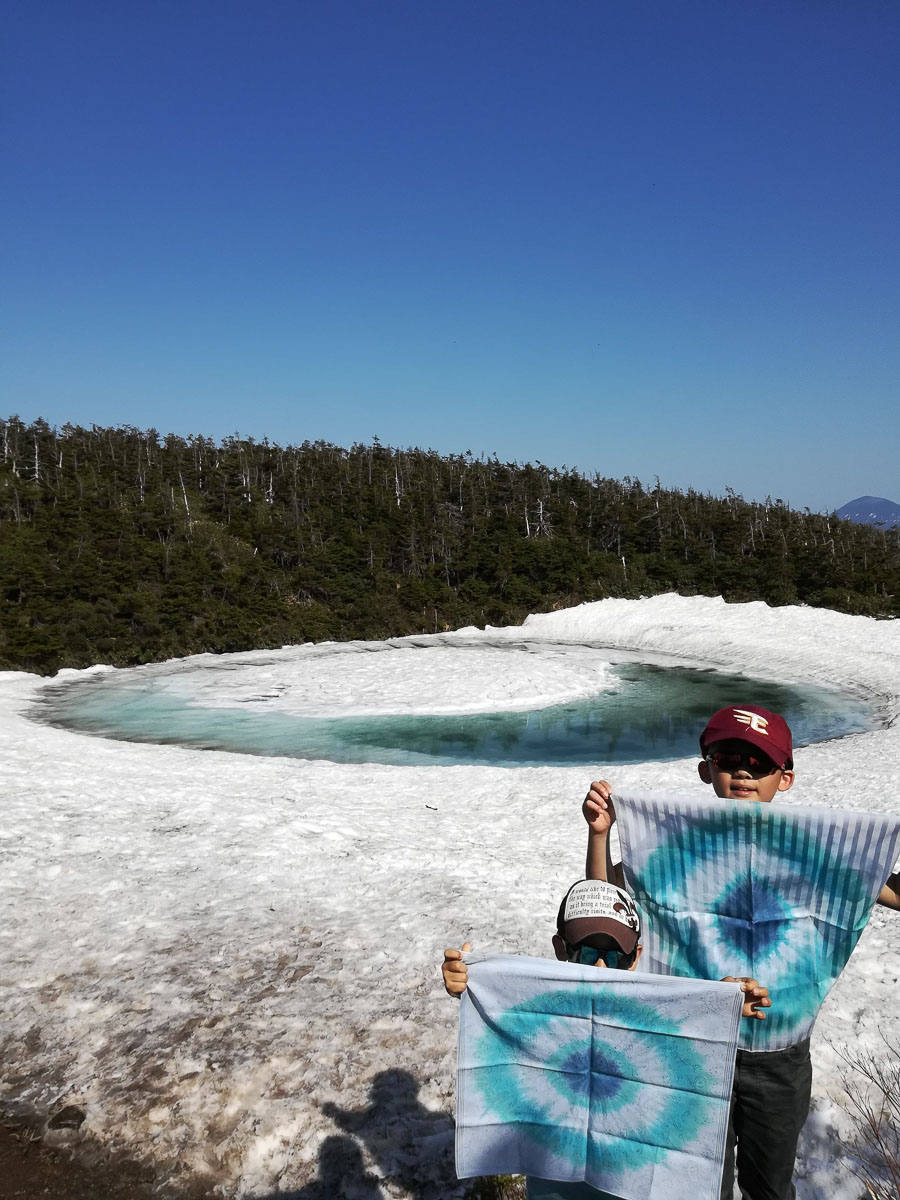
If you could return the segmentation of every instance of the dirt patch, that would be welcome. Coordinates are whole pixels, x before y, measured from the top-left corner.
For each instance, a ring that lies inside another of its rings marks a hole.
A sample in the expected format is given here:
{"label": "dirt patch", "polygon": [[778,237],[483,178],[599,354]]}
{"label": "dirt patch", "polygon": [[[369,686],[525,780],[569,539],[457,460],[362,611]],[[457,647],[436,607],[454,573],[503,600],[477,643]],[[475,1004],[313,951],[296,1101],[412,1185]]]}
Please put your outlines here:
{"label": "dirt patch", "polygon": [[0,1115],[0,1199],[5,1200],[93,1200],[212,1200],[213,1193],[199,1184],[187,1190],[175,1191],[160,1185],[151,1168],[128,1159],[103,1156],[100,1150],[80,1146],[74,1150],[46,1147],[27,1125]]}

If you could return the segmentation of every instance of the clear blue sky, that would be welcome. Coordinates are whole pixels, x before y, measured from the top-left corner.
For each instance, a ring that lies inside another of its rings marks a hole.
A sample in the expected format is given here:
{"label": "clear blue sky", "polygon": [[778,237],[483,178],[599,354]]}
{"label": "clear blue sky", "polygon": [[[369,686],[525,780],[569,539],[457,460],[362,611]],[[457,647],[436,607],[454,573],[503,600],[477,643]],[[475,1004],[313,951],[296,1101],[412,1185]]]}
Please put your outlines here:
{"label": "clear blue sky", "polygon": [[383,441],[568,466],[721,493],[728,484],[748,497],[780,496],[797,507],[832,508],[863,492],[899,499],[900,6],[893,0],[442,0],[13,0],[5,5],[0,91],[2,100],[3,414],[222,435],[233,432],[279,440]]}

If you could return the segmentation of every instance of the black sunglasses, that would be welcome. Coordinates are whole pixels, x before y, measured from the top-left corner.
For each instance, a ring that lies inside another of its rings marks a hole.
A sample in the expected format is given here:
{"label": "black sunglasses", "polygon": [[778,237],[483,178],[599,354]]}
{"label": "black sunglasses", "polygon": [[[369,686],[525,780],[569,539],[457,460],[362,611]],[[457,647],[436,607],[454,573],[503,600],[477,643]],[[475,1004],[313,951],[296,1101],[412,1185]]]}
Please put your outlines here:
{"label": "black sunglasses", "polygon": [[715,751],[705,756],[705,760],[719,770],[733,774],[737,770],[743,769],[752,775],[766,776],[780,769],[772,760],[762,753]]}
{"label": "black sunglasses", "polygon": [[598,949],[588,945],[583,944],[575,946],[567,946],[567,952],[568,960],[582,965],[595,966],[602,960],[607,967],[613,969],[628,969],[634,960],[634,953],[629,955],[619,949]]}

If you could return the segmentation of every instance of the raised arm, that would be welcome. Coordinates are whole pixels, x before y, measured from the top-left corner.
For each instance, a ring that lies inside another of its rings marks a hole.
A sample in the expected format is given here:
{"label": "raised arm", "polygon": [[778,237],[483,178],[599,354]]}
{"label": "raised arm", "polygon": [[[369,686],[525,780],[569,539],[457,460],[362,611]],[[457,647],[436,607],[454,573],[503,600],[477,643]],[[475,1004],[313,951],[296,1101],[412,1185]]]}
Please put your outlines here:
{"label": "raised arm", "polygon": [[588,827],[588,839],[585,872],[586,878],[614,881],[614,873],[609,850],[609,831],[615,816],[612,800],[612,789],[608,782],[601,780],[592,782],[582,806],[582,812]]}
{"label": "raised arm", "polygon": [[900,910],[900,872],[895,872],[889,876],[878,897],[877,902],[886,907],[896,910]]}

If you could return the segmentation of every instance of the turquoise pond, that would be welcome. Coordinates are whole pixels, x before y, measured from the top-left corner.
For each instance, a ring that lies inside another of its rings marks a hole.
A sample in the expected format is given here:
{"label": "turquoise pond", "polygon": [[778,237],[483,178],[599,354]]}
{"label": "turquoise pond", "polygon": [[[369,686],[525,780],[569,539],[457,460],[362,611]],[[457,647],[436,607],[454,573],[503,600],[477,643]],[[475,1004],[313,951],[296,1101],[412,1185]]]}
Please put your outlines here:
{"label": "turquoise pond", "polygon": [[39,720],[85,733],[132,741],[173,744],[267,756],[397,765],[487,765],[503,767],[605,765],[667,759],[697,754],[697,737],[710,713],[727,704],[757,703],[786,715],[798,746],[877,727],[873,709],[860,698],[829,690],[780,684],[707,670],[626,661],[611,666],[618,687],[587,699],[536,710],[458,715],[401,715],[306,718],[263,708],[202,708],[154,683],[165,676],[122,672],[50,687],[31,714]]}

